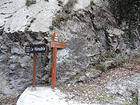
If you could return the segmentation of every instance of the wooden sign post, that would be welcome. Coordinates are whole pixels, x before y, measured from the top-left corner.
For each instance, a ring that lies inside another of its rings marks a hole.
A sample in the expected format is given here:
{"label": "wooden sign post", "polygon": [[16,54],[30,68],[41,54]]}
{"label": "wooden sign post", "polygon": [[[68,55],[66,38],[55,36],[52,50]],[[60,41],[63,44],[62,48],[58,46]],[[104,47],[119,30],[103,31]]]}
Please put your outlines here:
{"label": "wooden sign post", "polygon": [[51,42],[51,48],[53,48],[52,62],[52,78],[51,87],[54,88],[55,88],[56,82],[56,66],[57,52],[57,48],[65,48],[66,46],[66,44],[62,42],[55,41],[56,33],[54,32],[53,36],[53,40]]}
{"label": "wooden sign post", "polygon": [[35,87],[35,83],[36,71],[36,54],[39,53],[45,53],[48,48],[49,47],[45,44],[37,44],[35,45],[27,45],[25,48],[25,52],[28,53],[33,53],[33,76],[32,87]]}
{"label": "wooden sign post", "polygon": [[34,53],[33,56],[33,79],[32,86],[35,87],[35,82],[36,70],[36,53]]}

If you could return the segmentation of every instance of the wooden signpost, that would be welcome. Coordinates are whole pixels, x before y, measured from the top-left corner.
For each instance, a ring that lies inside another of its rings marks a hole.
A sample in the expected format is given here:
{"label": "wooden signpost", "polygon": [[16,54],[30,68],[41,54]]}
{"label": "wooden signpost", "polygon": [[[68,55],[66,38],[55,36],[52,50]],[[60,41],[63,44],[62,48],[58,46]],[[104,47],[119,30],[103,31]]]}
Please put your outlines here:
{"label": "wooden signpost", "polygon": [[[56,36],[55,31],[53,35],[53,40],[52,40],[50,45],[52,45],[49,47],[53,48],[52,63],[52,80],[51,87],[54,88],[55,88],[56,82],[56,65],[57,53],[57,49],[60,48],[65,48],[66,46],[66,44],[62,42],[59,42],[55,40]],[[36,69],[36,53],[44,53],[48,50],[48,46],[45,44],[38,44],[34,45],[35,44],[31,45],[27,45],[25,48],[25,52],[28,53],[33,53],[33,79],[32,86],[35,87],[35,83]]]}
{"label": "wooden signpost", "polygon": [[51,42],[51,48],[53,48],[52,62],[52,78],[51,87],[54,88],[55,88],[56,82],[56,66],[57,52],[57,48],[65,48],[66,46],[66,44],[62,42],[55,41],[56,33],[54,32],[53,36],[53,40]]}
{"label": "wooden signpost", "polygon": [[36,53],[45,53],[47,51],[48,47],[46,44],[38,44],[34,45],[27,45],[25,48],[25,52],[28,53],[33,53],[33,79],[32,86],[35,87],[35,83],[36,71]]}

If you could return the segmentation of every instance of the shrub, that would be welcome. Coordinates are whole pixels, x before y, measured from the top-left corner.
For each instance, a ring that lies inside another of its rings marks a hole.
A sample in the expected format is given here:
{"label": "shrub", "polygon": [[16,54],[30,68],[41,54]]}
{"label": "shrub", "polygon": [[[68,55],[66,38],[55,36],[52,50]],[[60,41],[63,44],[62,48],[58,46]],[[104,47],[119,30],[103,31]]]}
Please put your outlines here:
{"label": "shrub", "polygon": [[65,22],[70,18],[69,15],[63,15],[65,14],[61,15],[57,15],[54,19],[53,18],[52,25],[58,28],[62,27],[61,26],[61,23],[64,22]]}
{"label": "shrub", "polygon": [[138,25],[138,21],[140,14],[140,1],[138,0],[108,0],[110,5],[110,9],[112,13],[113,13],[115,18],[117,19],[119,25],[120,24],[121,24],[122,21],[126,21],[129,26],[129,28],[132,28],[136,26],[134,25]]}
{"label": "shrub", "polygon": [[36,0],[26,0],[26,6],[30,6],[31,4],[35,4],[36,2]]}

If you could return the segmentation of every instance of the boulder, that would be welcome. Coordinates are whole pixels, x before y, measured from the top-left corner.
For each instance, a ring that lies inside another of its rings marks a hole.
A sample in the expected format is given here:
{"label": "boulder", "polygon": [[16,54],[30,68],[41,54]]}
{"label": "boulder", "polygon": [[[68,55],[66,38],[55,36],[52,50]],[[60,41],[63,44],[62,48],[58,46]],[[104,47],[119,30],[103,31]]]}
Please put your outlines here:
{"label": "boulder", "polygon": [[12,49],[11,47],[11,53],[14,54],[24,54],[24,50],[22,49],[17,47],[13,47]]}
{"label": "boulder", "polygon": [[[48,87],[38,87],[34,88],[30,87],[28,88],[27,88],[19,98],[17,102],[17,105],[59,105],[57,104],[62,105],[89,105],[87,104],[83,104],[74,100],[68,100],[67,97],[69,97],[65,94],[61,92],[57,88],[53,89],[52,89]],[[100,104],[89,104],[92,105],[102,105]]]}
{"label": "boulder", "polygon": [[6,61],[8,58],[6,55],[1,55],[0,58],[0,62]]}
{"label": "boulder", "polygon": [[20,58],[18,62],[20,63],[21,67],[26,67],[32,65],[30,64],[31,62],[31,58],[29,56],[25,56],[21,58],[21,60]]}

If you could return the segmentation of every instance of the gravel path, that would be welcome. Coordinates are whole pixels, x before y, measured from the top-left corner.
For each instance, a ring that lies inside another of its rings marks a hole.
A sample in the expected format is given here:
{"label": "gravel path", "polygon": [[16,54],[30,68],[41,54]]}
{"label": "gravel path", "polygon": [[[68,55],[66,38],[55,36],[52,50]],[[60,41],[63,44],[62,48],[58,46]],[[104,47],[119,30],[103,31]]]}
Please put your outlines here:
{"label": "gravel path", "polygon": [[0,94],[0,105],[16,105],[16,103],[20,95],[16,96],[15,95],[13,96],[14,95],[10,96],[11,95],[7,96],[2,94]]}
{"label": "gravel path", "polygon": [[[138,62],[136,58],[135,60],[131,60],[128,62],[124,64],[119,67],[110,69],[105,72],[103,72],[96,78],[92,78],[84,80],[79,82],[78,80],[79,77],[76,76],[70,80],[65,84],[61,85],[60,88],[64,93],[68,94],[69,97],[66,98],[69,100],[74,99],[79,101],[82,103],[86,103],[90,104],[94,103],[98,103],[102,105],[108,104],[115,105],[137,105],[137,94],[134,90],[133,92],[134,89],[130,90],[129,87],[128,87],[130,95],[131,96],[126,96],[120,92],[119,93],[119,89],[116,93],[111,92],[111,89],[107,88],[108,84],[112,84],[117,81],[118,84],[116,85],[115,85],[114,84],[116,91],[118,86],[117,85],[120,85],[120,87],[124,87],[122,83],[123,80],[126,84],[126,88],[130,85],[128,82],[130,81],[128,80],[135,78],[136,76],[140,76],[139,70],[140,72],[140,67],[139,60]],[[131,82],[137,84],[136,82],[140,82],[140,81],[136,80]],[[123,90],[122,88],[122,93],[126,91],[126,95],[128,93],[125,89]],[[78,81],[76,82],[72,83],[71,81]],[[92,68],[90,68],[86,70],[88,71]],[[111,87],[113,86],[108,85]],[[132,86],[133,88],[133,85]]]}

